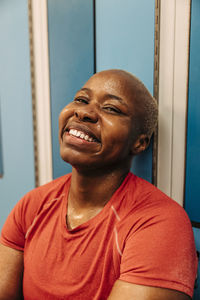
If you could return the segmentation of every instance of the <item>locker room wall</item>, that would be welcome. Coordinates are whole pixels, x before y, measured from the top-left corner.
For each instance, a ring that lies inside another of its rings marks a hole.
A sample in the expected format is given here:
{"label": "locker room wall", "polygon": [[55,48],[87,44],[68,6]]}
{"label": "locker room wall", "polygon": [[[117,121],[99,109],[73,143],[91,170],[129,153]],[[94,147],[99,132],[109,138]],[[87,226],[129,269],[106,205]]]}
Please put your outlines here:
{"label": "locker room wall", "polygon": [[[1,202],[1,211],[0,226],[2,226],[8,214],[16,202],[29,190],[35,187],[34,144],[32,114],[30,55],[28,18],[28,1],[9,0],[0,2],[1,26],[0,33],[2,44],[0,51],[1,68],[0,72],[1,82],[0,88],[1,110],[1,170],[3,166],[3,176],[0,180]],[[48,6],[49,46],[51,102],[53,169],[53,178],[57,177],[72,170],[60,159],[57,135],[59,112],[72,98],[76,90],[96,71],[94,67],[94,27],[94,7],[92,1],[60,1],[48,0]],[[111,60],[112,43],[117,43],[114,39],[107,45],[110,49],[107,56],[104,46],[112,31],[118,19],[113,19],[113,24],[110,33],[106,35],[105,26],[101,26],[101,21],[105,25],[108,20],[108,11],[114,8],[112,0],[107,11],[108,2],[102,2],[101,8],[97,2],[96,19],[96,40],[99,46],[96,57],[97,69],[117,67],[126,69],[133,72],[143,80],[152,93],[153,85],[153,45],[154,23],[154,1],[142,1],[138,4],[128,1],[123,13],[125,19],[129,10],[139,11],[141,16],[147,20],[148,26],[143,26],[139,18],[122,26],[126,33],[125,37],[121,31],[121,38],[126,46],[128,57],[121,57],[120,53],[123,49],[116,52],[116,64],[113,57],[111,64],[107,64],[106,59]],[[146,156],[140,159],[141,165],[141,176],[146,174],[151,181],[151,148]],[[128,61],[133,59],[133,50],[138,55],[139,51],[143,53],[140,63],[136,58],[130,70]],[[145,37],[141,40],[138,27],[142,28]],[[115,13],[120,15],[120,2],[118,1]],[[145,157],[150,167],[145,167]],[[132,44],[133,36],[137,43]],[[12,134],[13,125],[16,131]],[[12,135],[11,139],[6,138],[11,134]],[[146,46],[142,44],[147,40]],[[132,50],[128,51],[130,45]],[[101,35],[104,30],[103,37]]]}
{"label": "locker room wall", "polygon": [[[48,0],[48,7],[49,48],[50,62],[50,70],[52,121],[53,163],[53,177],[55,178],[70,171],[71,167],[66,165],[61,159],[59,153],[59,147],[57,135],[58,129],[58,116],[61,109],[72,100],[75,93],[94,72],[112,68],[121,68],[133,73],[143,81],[152,93],[153,89],[154,57],[154,17],[155,5],[154,0],[131,1],[131,0],[126,1],[126,5],[121,5],[121,0],[96,1],[95,14],[96,19],[94,21],[94,4],[90,1],[59,1],[59,6],[57,0]],[[152,150],[150,145],[148,150],[139,157],[135,158],[133,170],[136,174],[150,181],[152,180]]]}
{"label": "locker room wall", "polygon": [[[123,68],[133,73],[143,81],[152,94],[153,90],[154,46],[154,20],[155,0],[128,1],[122,6],[120,0],[96,0],[95,21],[94,20],[94,2],[89,0],[76,0],[64,1],[48,0],[49,57],[50,61],[50,82],[51,102],[53,179],[70,171],[71,167],[66,165],[60,158],[57,134],[58,130],[58,116],[60,111],[73,97],[76,91],[94,72],[109,68]],[[35,183],[33,143],[32,105],[31,92],[29,43],[28,22],[28,1],[8,0],[0,2],[0,34],[1,38],[0,59],[0,142],[0,172],[4,171],[3,176],[0,180],[0,228],[4,222],[8,213],[21,196],[34,187]],[[198,116],[200,111],[199,102],[200,46],[199,41],[200,0],[192,0],[191,19],[190,62],[189,77],[186,170],[185,207],[191,219],[196,223],[200,223],[199,204],[198,198],[199,192],[199,176],[200,166],[198,158],[199,148],[199,133],[200,125]],[[151,181],[152,167],[152,151],[151,146],[146,153],[135,159],[133,170],[136,174]],[[195,238],[198,251],[199,249],[200,234],[198,228],[194,228]]]}
{"label": "locker room wall", "polygon": [[[96,0],[96,70],[100,71],[104,69],[110,69],[115,68],[124,69],[132,73],[141,79],[147,87],[152,94],[153,92],[154,60],[154,24],[155,0],[145,0],[137,1],[127,0],[123,6],[120,0]],[[137,175],[151,182],[152,180],[152,144],[146,151],[133,159],[132,171]]]}
{"label": "locker room wall", "polygon": [[[200,203],[199,199],[200,191],[200,162],[199,158],[200,148],[200,138],[199,140],[200,132],[200,60],[200,0],[192,0],[191,5],[191,16],[190,39],[189,73],[188,92],[188,102],[187,125],[186,161],[185,188],[185,208],[194,226],[193,230],[194,232],[196,247],[200,254]],[[199,261],[198,279],[197,284],[198,287],[195,291],[194,298],[192,299],[196,300],[200,299],[200,259]]]}
{"label": "locker room wall", "polygon": [[3,176],[0,180],[0,228],[1,228],[8,214],[18,200],[27,192],[35,186],[34,169],[33,137],[32,120],[32,104],[31,91],[30,68],[29,43],[28,16],[28,4],[26,0],[7,0],[5,1],[0,1],[0,38],[1,42],[0,53],[0,91],[1,123],[0,128],[3,172]]}
{"label": "locker room wall", "polygon": [[68,103],[72,101],[75,94],[94,72],[93,23],[93,4],[91,0],[71,0],[67,1],[63,0],[48,0],[48,20],[49,42],[50,81],[51,102],[52,140],[53,177],[54,178],[58,177],[71,171],[71,166],[62,161],[59,154],[58,131],[58,117],[60,112]]}
{"label": "locker room wall", "polygon": [[188,107],[187,130],[187,140],[186,163],[186,168],[185,191],[185,207],[192,221],[200,223],[200,201],[198,200],[200,193],[200,162],[199,158],[200,148],[200,138],[199,140],[200,132],[200,66],[200,1],[196,0],[192,0],[191,17],[190,51],[189,74],[188,99]]}

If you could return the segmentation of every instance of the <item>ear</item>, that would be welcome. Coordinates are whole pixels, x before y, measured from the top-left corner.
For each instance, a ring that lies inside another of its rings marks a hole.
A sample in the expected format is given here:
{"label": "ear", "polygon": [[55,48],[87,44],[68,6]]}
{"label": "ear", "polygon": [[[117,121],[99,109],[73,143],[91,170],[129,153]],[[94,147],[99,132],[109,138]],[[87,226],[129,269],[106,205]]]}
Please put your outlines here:
{"label": "ear", "polygon": [[132,155],[136,155],[140,153],[141,152],[142,152],[148,147],[150,140],[150,139],[147,135],[143,134],[141,135],[140,135],[134,143],[131,149],[131,153]]}

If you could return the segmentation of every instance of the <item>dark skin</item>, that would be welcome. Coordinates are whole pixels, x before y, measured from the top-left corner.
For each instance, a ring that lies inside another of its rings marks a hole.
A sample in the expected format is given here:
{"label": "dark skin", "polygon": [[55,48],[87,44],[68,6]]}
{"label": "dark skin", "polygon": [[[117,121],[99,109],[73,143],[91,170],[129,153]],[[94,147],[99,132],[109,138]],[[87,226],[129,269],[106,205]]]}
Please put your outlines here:
{"label": "dark skin", "polygon": [[[122,182],[129,170],[133,155],[137,154],[145,150],[149,143],[149,137],[143,134],[135,138],[134,125],[134,115],[142,112],[142,106],[135,107],[136,102],[133,97],[135,89],[133,78],[127,74],[114,70],[99,73],[92,77],[76,95],[74,101],[70,104],[61,112],[59,120],[59,134],[61,158],[73,165],[71,187],[69,192],[68,205],[68,215],[67,224],[69,228],[74,228],[98,214]],[[137,299],[144,300],[187,300],[191,297],[177,291],[133,284],[117,280],[114,285],[108,300],[133,300]],[[85,132],[94,137],[97,141],[93,143],[89,144],[79,141],[77,137],[71,137],[69,133],[70,128]]]}
{"label": "dark skin", "polygon": [[0,244],[0,300],[18,300],[23,299],[22,292],[22,288],[23,268],[23,252],[19,251],[13,249]]}
{"label": "dark skin", "polygon": [[[131,94],[131,83],[128,91],[127,86],[127,79],[112,72],[112,77],[110,73],[104,72],[92,77],[76,95],[74,101],[65,107],[60,115],[59,122],[59,133],[61,153],[62,158],[73,166],[71,187],[69,192],[68,207],[68,227],[73,228],[93,217],[101,210],[121,183],[129,171],[133,154],[143,151],[148,146],[148,137],[145,141],[146,136],[140,136],[135,142],[134,137],[134,131],[133,120],[135,112],[134,105]],[[88,142],[69,134],[70,129],[78,130],[94,137],[98,141],[92,142]]]}
{"label": "dark skin", "polygon": [[[76,93],[74,101],[65,107],[60,115],[59,122],[59,131],[60,149],[61,157],[73,166],[70,190],[68,200],[67,225],[70,230],[87,221],[99,213],[120,185],[129,171],[131,162],[133,155],[137,154],[146,149],[149,143],[149,137],[144,134],[136,137],[135,132],[134,118],[137,113],[142,114],[143,109],[142,105],[138,105],[136,100],[135,83],[131,75],[117,70],[112,70],[99,73],[90,78],[81,90]],[[0,262],[0,300],[20,299],[21,291],[23,268],[23,256],[22,252],[0,245],[0,257],[2,258]],[[189,296],[177,291],[128,283],[120,280],[116,280],[108,300],[190,300]],[[78,134],[84,134],[85,139],[81,138],[76,136]]]}

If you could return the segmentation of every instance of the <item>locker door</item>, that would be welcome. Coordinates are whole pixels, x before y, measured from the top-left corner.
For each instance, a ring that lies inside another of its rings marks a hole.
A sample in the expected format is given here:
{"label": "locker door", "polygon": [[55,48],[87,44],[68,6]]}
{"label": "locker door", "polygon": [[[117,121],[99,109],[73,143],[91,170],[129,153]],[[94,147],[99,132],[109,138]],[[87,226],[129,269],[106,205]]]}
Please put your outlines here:
{"label": "locker door", "polygon": [[59,154],[58,131],[58,117],[60,112],[68,103],[72,101],[76,92],[88,79],[94,73],[94,68],[93,27],[93,2],[90,0],[58,0],[48,0],[48,18],[49,40],[50,81],[51,93],[51,105],[52,135],[53,179],[71,171],[71,166],[62,161]]}
{"label": "locker door", "polygon": [[[139,1],[127,0],[123,2],[120,0],[96,0],[96,67],[97,71],[113,68],[124,69],[134,74],[142,80],[152,94],[153,92],[154,57],[154,22],[155,0],[143,0]],[[133,164],[132,171],[136,174],[150,181],[152,180],[152,146],[147,151],[134,159]]]}
{"label": "locker door", "polygon": [[8,0],[6,1],[0,1],[0,39],[1,43],[0,52],[0,95],[1,117],[0,128],[1,142],[0,149],[1,170],[3,166],[3,175],[0,179],[0,227],[2,226],[8,214],[16,203],[25,193],[34,188],[35,184],[33,144],[32,115],[32,106],[30,69],[28,15],[28,0]]}
{"label": "locker door", "polygon": [[[193,228],[194,232],[195,239],[197,251],[200,253],[200,158],[199,160],[200,152],[200,83],[200,15],[200,0],[192,0],[191,7],[191,22],[190,45],[190,52],[189,75],[188,98],[187,134],[186,163],[185,192],[185,208],[193,224],[197,228]],[[195,289],[193,300],[197,300],[200,299],[200,260],[199,265],[197,285],[197,289]]]}
{"label": "locker door", "polygon": [[200,21],[200,0],[192,0],[191,21],[191,26],[190,49],[190,58],[189,77],[188,100],[188,110],[187,133],[187,143],[186,166],[185,207],[187,212],[190,216],[191,220],[200,224],[200,158],[199,160],[200,152],[200,86]]}
{"label": "locker door", "polygon": [[[49,47],[50,63],[51,108],[52,112],[52,130],[53,152],[53,178],[57,177],[70,171],[71,167],[66,165],[60,158],[58,140],[57,136],[58,132],[58,116],[60,111],[72,98],[76,90],[91,76],[93,72],[111,68],[122,68],[133,73],[143,81],[151,92],[153,92],[154,50],[154,15],[155,5],[154,0],[146,0],[138,1],[126,0],[124,5],[120,0],[109,0],[83,1],[79,0],[73,1],[64,1],[48,0]],[[150,147],[146,152],[135,159],[133,170],[136,174],[150,181],[152,176],[152,151]],[[95,15],[94,12],[94,3],[95,5]]]}

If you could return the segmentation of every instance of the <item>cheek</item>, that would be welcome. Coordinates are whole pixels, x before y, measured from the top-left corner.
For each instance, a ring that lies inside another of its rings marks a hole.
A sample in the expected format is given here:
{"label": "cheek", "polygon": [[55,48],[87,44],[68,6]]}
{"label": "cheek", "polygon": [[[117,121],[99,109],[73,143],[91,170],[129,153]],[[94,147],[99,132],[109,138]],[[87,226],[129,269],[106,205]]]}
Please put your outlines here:
{"label": "cheek", "polygon": [[110,120],[106,119],[103,120],[103,124],[102,128],[104,132],[104,136],[109,139],[113,141],[120,142],[126,141],[129,136],[130,134],[131,136],[130,122],[127,122],[127,121],[120,118],[115,118],[112,120],[111,118]]}
{"label": "cheek", "polygon": [[68,119],[73,115],[73,111],[71,107],[69,106],[71,105],[69,105],[65,107],[61,112],[59,116],[59,136],[60,138],[60,134],[62,130],[65,126],[67,122]]}
{"label": "cheek", "polygon": [[106,147],[107,151],[112,151],[113,155],[122,152],[120,153],[125,153],[130,147],[130,138],[131,132],[130,128],[129,123],[118,119],[116,122],[108,121],[105,122],[104,131],[102,135],[103,141],[104,146]]}

